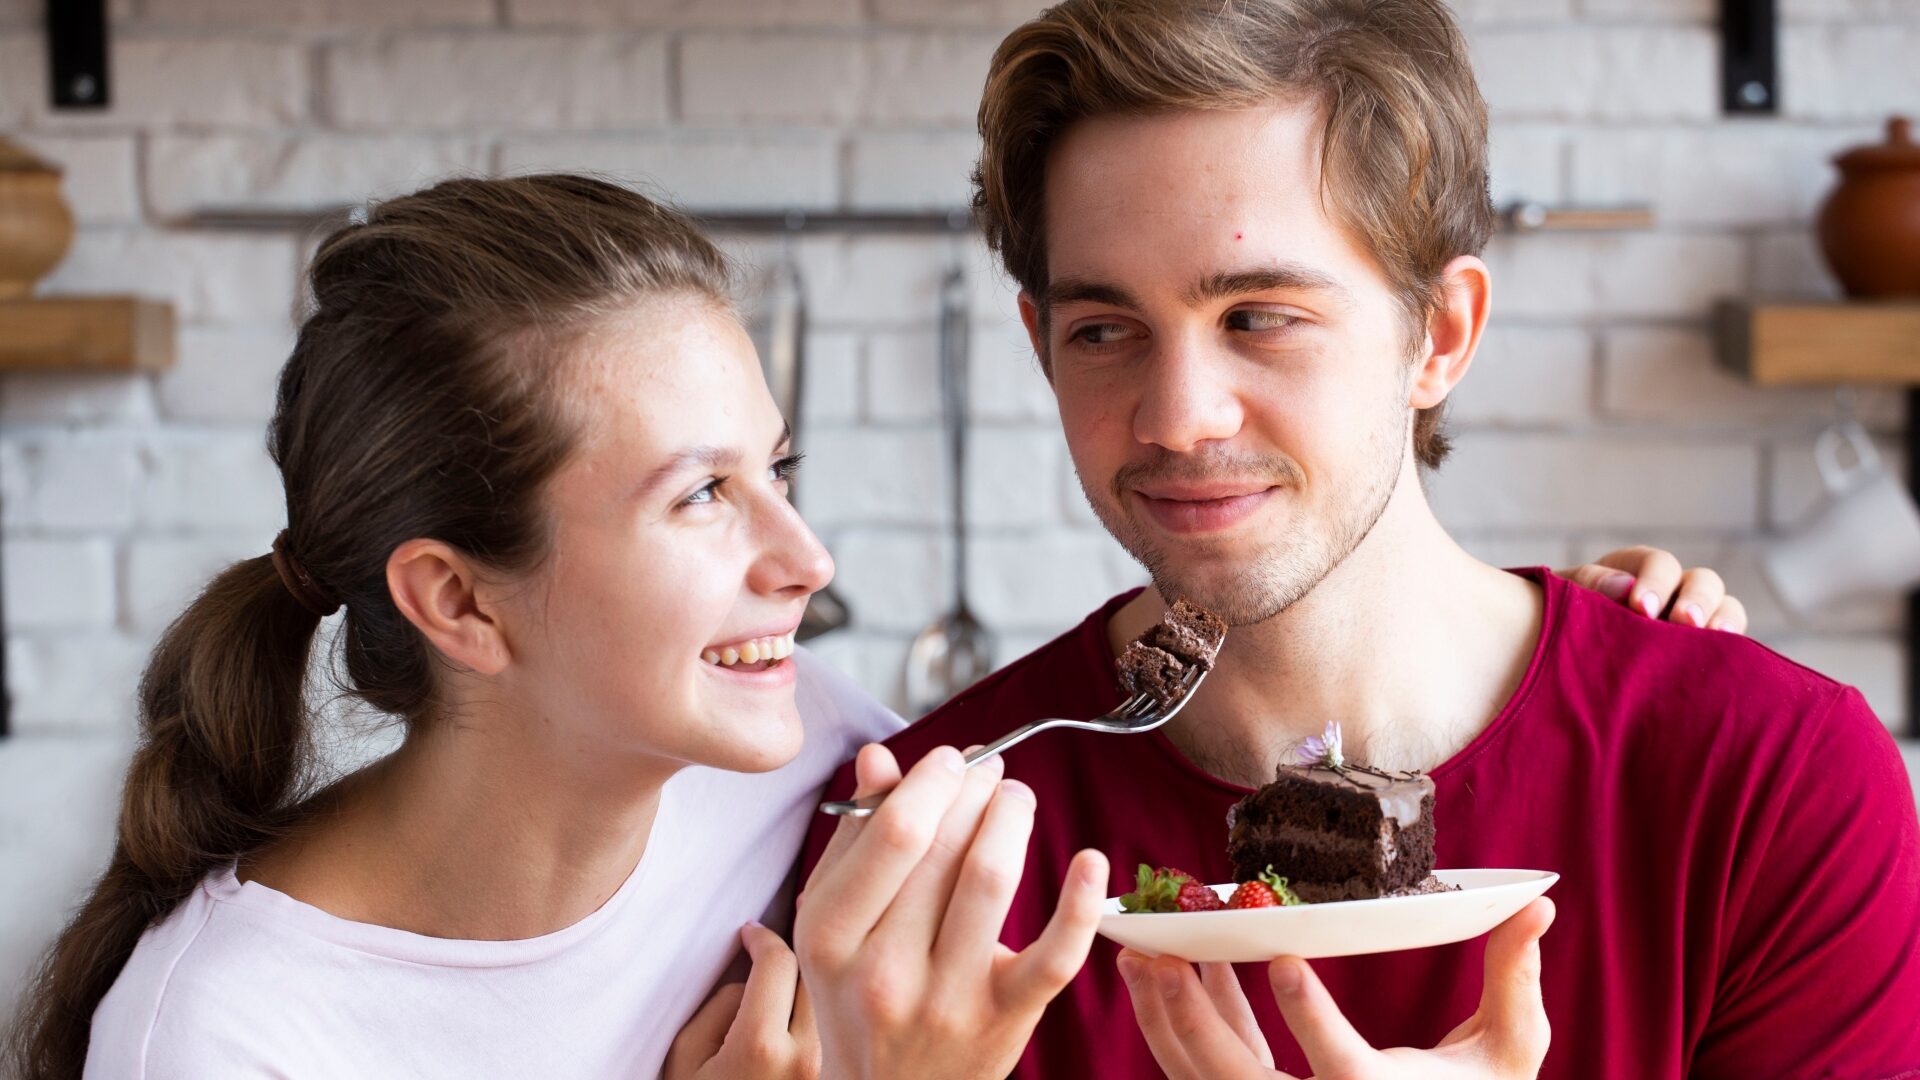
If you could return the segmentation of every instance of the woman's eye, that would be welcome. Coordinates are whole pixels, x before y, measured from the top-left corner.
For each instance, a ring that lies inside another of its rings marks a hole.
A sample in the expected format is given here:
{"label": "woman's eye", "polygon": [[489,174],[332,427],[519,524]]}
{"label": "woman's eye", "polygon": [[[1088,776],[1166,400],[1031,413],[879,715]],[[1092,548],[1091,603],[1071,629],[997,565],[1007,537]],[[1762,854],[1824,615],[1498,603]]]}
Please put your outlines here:
{"label": "woman's eye", "polygon": [[1112,323],[1095,323],[1076,328],[1070,336],[1070,341],[1078,341],[1093,345],[1109,344],[1119,341],[1127,334],[1128,328],[1122,324]]}
{"label": "woman's eye", "polygon": [[1297,321],[1295,316],[1278,312],[1256,309],[1241,309],[1229,313],[1228,324],[1231,329],[1252,332],[1283,329]]}
{"label": "woman's eye", "polygon": [[774,462],[769,469],[770,478],[776,483],[791,480],[798,470],[804,459],[804,454],[795,453],[783,457]]}
{"label": "woman's eye", "polygon": [[717,496],[717,492],[722,483],[721,479],[714,479],[684,499],[681,505],[698,505],[712,502]]}

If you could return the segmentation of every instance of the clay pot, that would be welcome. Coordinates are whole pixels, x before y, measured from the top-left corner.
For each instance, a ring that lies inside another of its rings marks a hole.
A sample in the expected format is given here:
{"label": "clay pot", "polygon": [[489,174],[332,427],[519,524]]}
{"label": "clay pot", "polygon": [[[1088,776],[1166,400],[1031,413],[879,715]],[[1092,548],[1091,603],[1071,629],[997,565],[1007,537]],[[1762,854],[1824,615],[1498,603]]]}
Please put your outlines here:
{"label": "clay pot", "polygon": [[53,269],[65,255],[73,237],[73,219],[60,189],[61,170],[4,139],[0,139],[0,299],[18,299],[30,296],[35,283]]}
{"label": "clay pot", "polygon": [[1864,298],[1920,298],[1920,144],[1914,143],[1909,120],[1901,116],[1888,120],[1886,143],[1856,147],[1834,159],[1842,177],[1819,214],[1818,234],[1829,265],[1849,296]]}

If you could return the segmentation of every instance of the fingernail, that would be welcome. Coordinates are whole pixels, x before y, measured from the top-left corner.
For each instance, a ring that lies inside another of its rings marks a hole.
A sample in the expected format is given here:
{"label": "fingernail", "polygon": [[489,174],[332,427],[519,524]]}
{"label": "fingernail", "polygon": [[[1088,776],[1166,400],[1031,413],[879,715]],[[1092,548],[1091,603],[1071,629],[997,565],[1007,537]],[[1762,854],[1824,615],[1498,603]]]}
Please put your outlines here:
{"label": "fingernail", "polygon": [[998,789],[999,795],[1026,802],[1031,805],[1036,804],[1036,798],[1031,788],[1018,780],[1008,779],[1000,782]]}
{"label": "fingernail", "polygon": [[1138,978],[1140,961],[1130,955],[1122,954],[1117,961],[1118,970],[1125,983],[1130,987],[1135,985]]}
{"label": "fingernail", "polygon": [[1300,967],[1298,963],[1293,961],[1286,961],[1276,964],[1271,974],[1270,983],[1277,992],[1291,993],[1298,990],[1302,982]]}
{"label": "fingernail", "polygon": [[1097,860],[1081,860],[1077,870],[1077,875],[1082,882],[1091,885],[1104,885],[1107,874],[1106,868]]}
{"label": "fingernail", "polygon": [[934,753],[940,758],[940,764],[952,772],[957,774],[965,771],[966,765],[964,758],[958,750],[949,746],[939,747]]}
{"label": "fingernail", "polygon": [[1684,606],[1683,611],[1687,618],[1695,627],[1704,628],[1707,623],[1705,612],[1698,603],[1690,603]]}
{"label": "fingernail", "polygon": [[1155,968],[1154,974],[1157,985],[1164,998],[1171,999],[1178,996],[1182,987],[1182,981],[1179,972],[1176,967],[1170,964],[1157,964]]}
{"label": "fingernail", "polygon": [[1659,600],[1655,593],[1648,591],[1640,594],[1638,605],[1641,611],[1649,618],[1657,618],[1660,607]]}
{"label": "fingernail", "polygon": [[1597,589],[1603,596],[1615,601],[1623,601],[1637,580],[1634,576],[1626,573],[1616,573],[1603,578],[1598,584]]}

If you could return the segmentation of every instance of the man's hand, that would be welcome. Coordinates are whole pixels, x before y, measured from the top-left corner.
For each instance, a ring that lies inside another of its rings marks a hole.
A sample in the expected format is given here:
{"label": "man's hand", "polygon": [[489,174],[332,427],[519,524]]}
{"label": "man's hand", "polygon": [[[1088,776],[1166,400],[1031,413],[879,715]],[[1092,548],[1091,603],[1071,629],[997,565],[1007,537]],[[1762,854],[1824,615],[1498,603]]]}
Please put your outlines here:
{"label": "man's hand", "polygon": [[1728,594],[1722,577],[1709,567],[1685,568],[1672,553],[1645,545],[1612,551],[1593,563],[1559,571],[1555,574],[1626,605],[1647,616],[1692,626],[1744,634],[1748,615],[1741,601]]}
{"label": "man's hand", "polygon": [[[1483,994],[1477,1011],[1430,1050],[1372,1048],[1351,1026],[1308,964],[1285,956],[1270,964],[1269,977],[1277,1005],[1315,1075],[1324,1080],[1535,1078],[1546,1055],[1550,1032],[1541,994],[1539,941],[1554,917],[1552,901],[1537,899],[1493,931],[1486,944]],[[1118,960],[1140,1026],[1161,1068],[1174,1080],[1297,1080],[1272,1068],[1273,1059],[1230,966],[1206,964],[1199,976],[1186,961],[1167,957],[1152,959],[1124,949]]]}
{"label": "man's hand", "polygon": [[1082,851],[1071,861],[1054,915],[1038,939],[1016,954],[997,940],[1022,875],[1034,814],[1034,794],[1022,783],[1003,780],[998,757],[962,772],[960,752],[946,746],[929,753],[902,779],[891,753],[871,744],[856,758],[857,796],[891,791],[870,819],[844,819],[802,894],[794,932],[800,966],[817,1006],[825,1073],[836,1078],[1002,1078],[1012,1069],[1046,1006],[1083,967],[1098,921],[1109,872],[1099,852]]}
{"label": "man's hand", "polygon": [[820,1075],[820,1049],[807,991],[799,982],[796,958],[774,931],[752,924],[742,929],[742,942],[753,962],[747,982],[722,985],[678,1034],[670,1050],[662,1072],[663,1080],[813,1080]]}

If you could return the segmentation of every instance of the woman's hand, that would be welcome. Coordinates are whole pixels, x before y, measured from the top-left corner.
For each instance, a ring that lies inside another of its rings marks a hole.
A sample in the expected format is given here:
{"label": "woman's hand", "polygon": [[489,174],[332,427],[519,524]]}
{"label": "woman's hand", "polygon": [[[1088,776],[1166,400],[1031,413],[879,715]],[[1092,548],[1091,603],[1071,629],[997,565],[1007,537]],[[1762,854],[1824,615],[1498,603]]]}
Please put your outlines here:
{"label": "woman's hand", "polygon": [[1555,572],[1573,583],[1598,592],[1651,617],[1692,626],[1744,634],[1748,622],[1743,602],[1728,594],[1722,577],[1709,567],[1685,568],[1671,552],[1646,546],[1636,546],[1610,552],[1594,562]]}
{"label": "woman's hand", "polygon": [[[1539,941],[1555,915],[1552,902],[1543,898],[1534,901],[1493,931],[1486,944],[1483,994],[1477,1011],[1430,1050],[1372,1048],[1351,1026],[1307,963],[1287,956],[1273,962],[1268,972],[1277,1005],[1316,1077],[1345,1080],[1535,1078],[1548,1050],[1550,1030],[1541,995]],[[1160,1066],[1172,1080],[1296,1080],[1274,1069],[1272,1056],[1230,966],[1207,964],[1199,976],[1186,961],[1165,957],[1154,959],[1124,949],[1118,960],[1139,1024]]]}
{"label": "woman's hand", "polygon": [[757,924],[742,928],[742,941],[753,963],[746,982],[722,985],[677,1035],[661,1072],[665,1080],[811,1080],[820,1075],[820,1049],[807,989],[800,983],[797,959],[776,933]]}
{"label": "woman's hand", "polygon": [[949,746],[930,752],[902,779],[893,755],[880,745],[868,745],[856,759],[857,795],[891,792],[870,819],[844,819],[801,897],[794,934],[800,966],[817,1006],[825,1074],[840,1078],[1000,1078],[1014,1067],[1045,1007],[1083,967],[1097,924],[1108,875],[1106,860],[1098,852],[1080,851],[1070,863],[1054,915],[1038,939],[1022,952],[1013,952],[997,940],[1022,874],[1035,808],[1033,792],[1018,781],[1004,781],[998,757],[963,772],[961,754]]}

